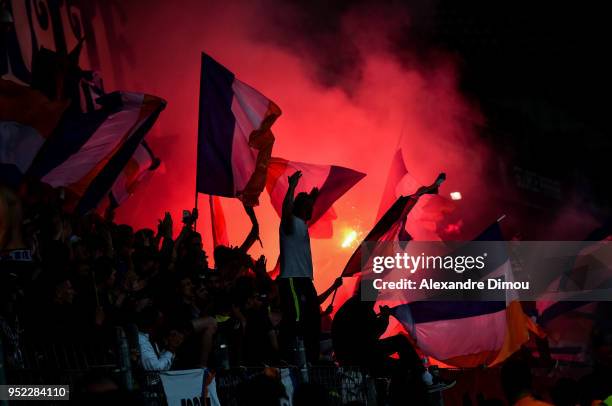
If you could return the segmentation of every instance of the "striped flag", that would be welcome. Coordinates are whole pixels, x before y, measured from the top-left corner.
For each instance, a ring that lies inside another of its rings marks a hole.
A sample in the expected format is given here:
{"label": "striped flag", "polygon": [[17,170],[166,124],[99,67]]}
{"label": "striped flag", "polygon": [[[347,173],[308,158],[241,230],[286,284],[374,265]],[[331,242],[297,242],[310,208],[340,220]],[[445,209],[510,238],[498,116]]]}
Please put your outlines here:
{"label": "striped flag", "polygon": [[[299,170],[303,173],[295,191],[296,193],[309,192],[315,187],[319,189],[319,194],[315,202],[312,217],[309,223],[309,227],[316,225],[321,235],[329,234],[332,220],[336,217],[332,207],[333,203],[337,200],[365,176],[365,174],[351,169],[334,165],[320,165],[291,161],[281,158],[272,157],[270,161],[266,186],[272,204],[279,217],[282,213],[282,203],[288,189],[288,176]],[[318,225],[318,221],[324,221],[329,224]]]}
{"label": "striped flag", "polygon": [[97,100],[104,108],[85,113],[72,115],[61,122],[39,153],[30,171],[32,175],[54,187],[63,187],[67,190],[68,204],[67,209],[73,209],[83,213],[96,207],[109,192],[138,149],[147,133],[167,103],[159,97],[136,93],[116,92],[104,96]]}
{"label": "striped flag", "polygon": [[[520,303],[516,300],[505,301],[454,301],[450,302],[438,301],[418,301],[400,305],[393,308],[393,314],[410,334],[420,349],[426,354],[449,365],[460,367],[490,366],[500,363],[516,351],[528,340],[530,331],[540,336],[544,335],[539,328],[523,311]],[[476,238],[476,241],[503,241],[502,234],[497,221]],[[500,263],[492,265],[492,274],[511,275],[511,268],[509,256],[495,255]]]}
{"label": "striped flag", "polygon": [[236,78],[234,74],[203,52],[201,72],[196,181],[196,192],[225,197],[239,197],[247,207],[257,205],[259,196],[265,186],[268,164],[275,138],[269,128],[281,114],[281,110],[276,104],[248,85]]}
{"label": "striped flag", "polygon": [[15,186],[21,181],[22,177],[29,169],[35,157],[60,120],[68,105],[68,101],[52,101],[40,92],[29,87],[17,84],[8,80],[0,79],[0,182]]}

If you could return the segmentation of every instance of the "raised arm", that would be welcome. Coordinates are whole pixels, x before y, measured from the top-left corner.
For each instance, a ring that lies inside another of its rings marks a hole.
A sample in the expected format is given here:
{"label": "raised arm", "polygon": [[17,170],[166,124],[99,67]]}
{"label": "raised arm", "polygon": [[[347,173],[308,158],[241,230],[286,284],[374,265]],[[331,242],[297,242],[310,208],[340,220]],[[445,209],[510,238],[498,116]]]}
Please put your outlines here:
{"label": "raised arm", "polygon": [[287,192],[283,201],[281,221],[281,225],[285,233],[289,234],[293,232],[293,224],[292,220],[294,197],[296,187],[302,175],[302,171],[297,171],[288,177],[288,188]]}
{"label": "raised arm", "polygon": [[438,189],[441,184],[446,180],[446,174],[444,173],[440,173],[436,179],[431,185],[427,186],[423,186],[418,189],[415,193],[414,196],[419,197],[425,194],[438,194]]}
{"label": "raised arm", "polygon": [[318,296],[318,300],[319,304],[323,304],[331,294],[335,291],[341,286],[343,282],[342,277],[338,277],[330,287],[325,291],[319,295]]}

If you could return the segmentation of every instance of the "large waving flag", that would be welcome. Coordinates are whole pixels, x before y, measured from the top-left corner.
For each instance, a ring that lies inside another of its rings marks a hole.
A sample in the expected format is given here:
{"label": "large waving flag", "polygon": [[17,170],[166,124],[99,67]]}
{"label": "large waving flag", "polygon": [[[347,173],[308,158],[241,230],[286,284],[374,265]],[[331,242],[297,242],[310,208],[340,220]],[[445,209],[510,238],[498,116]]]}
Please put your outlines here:
{"label": "large waving flag", "polygon": [[[331,226],[331,221],[336,217],[332,207],[333,203],[364,177],[365,174],[351,169],[334,165],[322,165],[291,161],[281,158],[273,157],[270,161],[266,186],[272,204],[278,215],[282,215],[282,204],[288,188],[288,176],[299,170],[303,173],[296,189],[296,194],[302,192],[310,192],[313,187],[319,188],[319,193],[313,209],[312,217],[309,223],[309,228],[321,221],[329,222],[329,226],[320,226],[319,229]],[[330,230],[320,230],[325,234]]]}
{"label": "large waving flag", "polygon": [[[438,225],[443,221],[446,216],[455,210],[455,203],[451,200],[436,194],[432,194],[422,196],[418,205],[412,210],[411,214],[406,223],[406,228],[409,233],[413,235],[415,239],[426,241],[437,241],[442,240],[437,233]],[[405,164],[401,149],[397,149],[393,157],[380,204],[377,218],[380,219],[398,197],[412,193],[422,186],[409,172]]]}
{"label": "large waving flag", "polygon": [[225,197],[239,197],[247,207],[257,205],[259,195],[265,186],[268,165],[275,137],[269,129],[282,112],[277,105],[253,88],[236,78],[234,74],[203,52],[201,73],[196,182],[196,192]]}
{"label": "large waving flag", "polygon": [[29,169],[37,153],[56,127],[68,105],[68,101],[52,101],[40,92],[29,87],[17,84],[8,80],[0,79],[0,181],[14,186],[20,182],[22,177]]}
{"label": "large waving flag", "polygon": [[85,212],[96,207],[109,192],[140,146],[145,136],[167,103],[159,97],[136,93],[116,92],[104,96],[97,100],[104,108],[85,113],[75,114],[62,121],[40,151],[29,173],[54,187],[64,187],[68,193],[68,209],[75,209],[80,212]]}
{"label": "large waving flag", "polygon": [[[530,332],[543,336],[542,332],[523,311],[520,303],[516,300],[502,301],[418,301],[400,305],[393,308],[393,314],[410,334],[420,349],[426,354],[449,365],[460,367],[490,366],[500,363],[520,348],[529,338]],[[503,241],[500,225],[496,222],[475,239],[481,241]],[[493,274],[509,275],[511,271],[510,259],[506,256],[496,256],[499,260],[499,264],[492,264]]]}

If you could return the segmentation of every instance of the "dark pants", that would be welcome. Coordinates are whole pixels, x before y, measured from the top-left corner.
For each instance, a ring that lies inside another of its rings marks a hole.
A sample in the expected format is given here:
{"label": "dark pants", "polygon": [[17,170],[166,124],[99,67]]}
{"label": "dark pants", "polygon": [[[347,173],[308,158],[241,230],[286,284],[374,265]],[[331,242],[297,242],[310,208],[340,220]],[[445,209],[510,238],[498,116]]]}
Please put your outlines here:
{"label": "dark pants", "polygon": [[396,362],[401,369],[414,374],[420,377],[425,370],[422,361],[413,347],[408,338],[400,334],[379,340],[377,353],[378,359],[374,361],[373,370],[375,373],[379,371],[382,366],[383,374],[391,355],[397,353],[400,359]]}
{"label": "dark pants", "polygon": [[[389,396],[387,400],[391,405],[419,404],[426,404],[425,398],[426,394],[426,390],[422,379],[422,375],[425,369],[421,360],[409,340],[404,335],[395,335],[379,341],[377,350],[372,352],[377,354],[377,359],[372,361],[371,369],[375,376],[387,376],[391,378],[391,383],[389,389]],[[399,354],[399,359],[393,359],[389,356],[395,353]]]}
{"label": "dark pants", "polygon": [[297,337],[303,337],[307,360],[312,363],[318,361],[320,349],[320,327],[321,319],[317,294],[311,279],[307,278],[279,278],[279,291],[282,315],[282,319],[280,327],[280,341],[284,358],[293,361],[293,351]]}

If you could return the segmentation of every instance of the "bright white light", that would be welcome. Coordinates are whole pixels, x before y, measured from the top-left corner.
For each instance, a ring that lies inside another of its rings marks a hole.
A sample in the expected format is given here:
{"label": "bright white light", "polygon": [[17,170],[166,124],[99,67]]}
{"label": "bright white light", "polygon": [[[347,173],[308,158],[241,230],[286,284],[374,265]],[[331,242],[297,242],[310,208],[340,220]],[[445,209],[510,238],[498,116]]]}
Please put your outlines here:
{"label": "bright white light", "polygon": [[454,200],[461,200],[462,198],[462,197],[461,193],[457,191],[458,192],[451,192],[450,195],[451,199]]}
{"label": "bright white light", "polygon": [[350,230],[346,235],[344,239],[341,244],[342,249],[343,248],[347,248],[351,247],[353,243],[354,243],[358,236],[357,232],[354,230]]}

